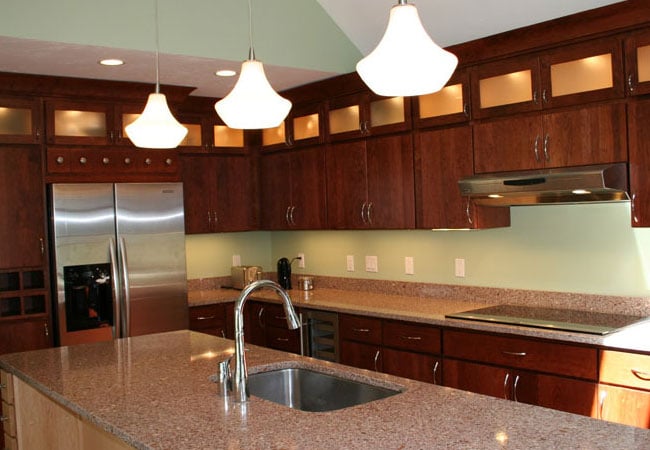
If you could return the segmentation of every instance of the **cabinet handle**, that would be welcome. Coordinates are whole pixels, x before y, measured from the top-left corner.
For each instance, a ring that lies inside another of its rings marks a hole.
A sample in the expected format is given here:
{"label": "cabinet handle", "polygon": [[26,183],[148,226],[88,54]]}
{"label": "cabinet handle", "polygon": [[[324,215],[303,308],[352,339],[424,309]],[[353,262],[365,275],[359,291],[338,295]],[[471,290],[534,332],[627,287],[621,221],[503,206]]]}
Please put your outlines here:
{"label": "cabinet handle", "polygon": [[209,228],[211,228],[212,220],[211,211],[209,211],[207,212],[208,222]]}
{"label": "cabinet handle", "polygon": [[469,109],[469,105],[466,101],[463,105],[463,114],[467,117],[469,118],[470,114]]}
{"label": "cabinet handle", "polygon": [[41,131],[40,128],[36,128],[35,131],[35,135],[37,139],[40,139],[41,135]]}
{"label": "cabinet handle", "polygon": [[627,83],[629,91],[630,92],[634,92],[635,89],[634,84],[634,76],[633,74],[629,74],[627,79]]}
{"label": "cabinet handle", "polygon": [[3,383],[0,383],[0,389],[5,389],[7,388],[7,384]]}
{"label": "cabinet handle", "polygon": [[64,161],[65,161],[63,156],[58,156],[56,159],[56,163],[60,165],[64,163]]}
{"label": "cabinet handle", "polygon": [[518,352],[502,351],[501,353],[505,355],[513,356],[522,357],[526,356],[528,354],[525,352]]}
{"label": "cabinet handle", "polygon": [[364,328],[352,328],[352,331],[362,333],[366,333],[370,332],[370,329]]}
{"label": "cabinet handle", "polygon": [[372,218],[371,216],[373,204],[374,203],[370,202],[366,210],[367,223],[370,225],[372,225]]}
{"label": "cabinet handle", "polygon": [[222,327],[221,332],[222,339],[223,338],[225,339],[226,338],[225,331]]}
{"label": "cabinet handle", "polygon": [[473,221],[470,212],[470,199],[471,198],[467,197],[466,212],[465,210],[466,214],[467,220],[470,225],[473,225]]}
{"label": "cabinet handle", "polygon": [[174,161],[170,158],[166,158],[168,159],[165,159],[165,163],[167,166],[171,166],[173,162]]}
{"label": "cabinet handle", "polygon": [[281,342],[287,342],[290,340],[287,338],[278,338],[280,337],[276,338],[276,341]]}
{"label": "cabinet handle", "polygon": [[520,375],[516,375],[514,381],[513,396],[514,396],[513,400],[516,402],[518,402],[517,394],[518,384],[520,379]]}
{"label": "cabinet handle", "polygon": [[102,159],[102,163],[105,165],[109,164],[110,161],[108,157],[103,157]]}
{"label": "cabinet handle", "polygon": [[605,401],[607,396],[607,392],[603,389],[600,393],[599,398],[599,404],[598,417],[599,419],[603,419],[604,415],[603,414]]}
{"label": "cabinet handle", "polygon": [[0,423],[7,421],[11,420],[10,419],[8,416],[3,416],[5,415],[1,416],[0,417]]}
{"label": "cabinet handle", "polygon": [[539,155],[539,151],[538,146],[539,148],[539,141],[540,137],[541,136],[537,135],[534,142],[534,153],[536,162],[540,162]]}
{"label": "cabinet handle", "polygon": [[44,335],[47,337],[49,337],[49,328],[47,322],[45,322],[44,325]]}
{"label": "cabinet handle", "polygon": [[215,314],[210,316],[200,316],[195,319],[200,321],[204,320],[211,320],[216,318]]}
{"label": "cabinet handle", "polygon": [[124,163],[127,165],[131,164],[131,158],[127,157],[125,158],[124,159]]}
{"label": "cabinet handle", "polygon": [[285,214],[285,218],[287,225],[291,225],[291,222],[289,217],[291,206],[287,206],[287,208]]}
{"label": "cabinet handle", "polygon": [[151,158],[146,158],[144,161],[146,165],[151,165],[152,161]]}
{"label": "cabinet handle", "polygon": [[422,340],[422,337],[420,336],[401,336],[401,339],[414,341],[418,341]]}
{"label": "cabinet handle", "polygon": [[82,165],[87,163],[87,158],[85,157],[80,157],[79,161]]}
{"label": "cabinet handle", "polygon": [[380,357],[380,350],[377,350],[374,357],[374,369],[377,373],[378,369],[378,366],[377,366],[379,355]]}
{"label": "cabinet handle", "polygon": [[260,327],[264,328],[263,317],[264,309],[263,305],[258,312],[258,323]]}
{"label": "cabinet handle", "polygon": [[39,238],[40,248],[41,254],[44,255],[45,253],[44,239],[43,238]]}
{"label": "cabinet handle", "polygon": [[547,92],[547,90],[545,89],[543,89],[542,94],[542,100],[544,104],[548,103]]}
{"label": "cabinet handle", "polygon": [[631,213],[634,223],[639,223],[639,218],[636,216],[635,211],[635,207],[636,193],[633,193],[631,197]]}
{"label": "cabinet handle", "polygon": [[536,104],[538,104],[538,94],[536,90],[534,91],[533,92],[533,102]]}
{"label": "cabinet handle", "polygon": [[510,377],[509,373],[506,373],[504,379],[503,387],[504,391],[504,399],[509,399],[507,387],[508,386],[509,378]]}
{"label": "cabinet handle", "polygon": [[642,380],[646,381],[650,381],[650,373],[636,369],[631,369],[631,371],[633,374],[633,375]]}
{"label": "cabinet handle", "polygon": [[435,385],[439,384],[437,382],[437,373],[439,366],[439,361],[437,361],[434,363],[433,370],[433,384]]}
{"label": "cabinet handle", "polygon": [[274,319],[279,320],[286,320],[286,316],[276,316],[278,315],[274,316]]}
{"label": "cabinet handle", "polygon": [[295,226],[294,215],[293,217],[294,213],[296,207],[295,206],[291,206],[289,217],[290,219],[290,224],[294,226]]}
{"label": "cabinet handle", "polygon": [[115,142],[115,135],[114,131],[110,131],[109,134],[109,138],[110,142]]}
{"label": "cabinet handle", "polygon": [[543,149],[545,158],[547,162],[550,161],[549,147],[550,135],[548,134],[546,134],[544,140],[544,145]]}
{"label": "cabinet handle", "polygon": [[216,211],[213,211],[213,220],[216,226],[218,224],[219,220],[218,221],[218,216]]}
{"label": "cabinet handle", "polygon": [[362,205],[361,210],[361,219],[363,223],[363,224],[367,224],[367,220],[364,213],[365,213],[365,211],[367,203],[365,201]]}

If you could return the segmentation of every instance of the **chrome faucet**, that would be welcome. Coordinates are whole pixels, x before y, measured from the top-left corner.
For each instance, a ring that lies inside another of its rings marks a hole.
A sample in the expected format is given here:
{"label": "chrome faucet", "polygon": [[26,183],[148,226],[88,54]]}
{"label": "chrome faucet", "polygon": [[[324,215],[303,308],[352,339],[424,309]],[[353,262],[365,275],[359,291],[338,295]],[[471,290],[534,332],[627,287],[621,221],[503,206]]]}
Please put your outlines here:
{"label": "chrome faucet", "polygon": [[288,327],[290,329],[297,329],[300,325],[300,320],[294,309],[289,296],[278,284],[270,280],[258,280],[247,285],[242,291],[235,303],[234,311],[235,317],[235,368],[232,377],[232,388],[234,395],[234,401],[241,403],[248,401],[247,382],[247,372],[244,347],[244,331],[243,308],[246,301],[252,292],[264,288],[269,288],[274,290],[279,294],[282,299]]}

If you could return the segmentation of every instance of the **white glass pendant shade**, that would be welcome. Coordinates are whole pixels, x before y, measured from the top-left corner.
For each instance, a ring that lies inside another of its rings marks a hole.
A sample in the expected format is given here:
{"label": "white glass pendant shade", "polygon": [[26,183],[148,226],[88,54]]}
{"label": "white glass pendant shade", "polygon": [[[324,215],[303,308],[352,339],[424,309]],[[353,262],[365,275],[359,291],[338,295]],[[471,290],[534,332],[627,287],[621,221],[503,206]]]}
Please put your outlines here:
{"label": "white glass pendant shade", "polygon": [[228,127],[236,129],[256,129],[273,128],[279,126],[288,114],[292,106],[291,102],[275,92],[265,76],[263,65],[260,61],[249,59],[242,63],[240,75],[232,91],[220,101],[216,102],[215,107],[218,114]]}
{"label": "white glass pendant shade", "polygon": [[164,94],[156,93],[151,93],[149,96],[143,112],[137,119],[125,128],[126,134],[135,146],[143,148],[163,149],[174,148],[180,144],[187,134],[188,130],[176,120],[170,111]]}
{"label": "white glass pendant shade", "polygon": [[384,96],[413,96],[433,93],[443,88],[453,73],[458,63],[457,57],[434,43],[422,25],[416,7],[408,4],[398,4],[391,9],[388,26],[383,37],[377,47],[357,64],[356,69],[362,79],[374,93]]}

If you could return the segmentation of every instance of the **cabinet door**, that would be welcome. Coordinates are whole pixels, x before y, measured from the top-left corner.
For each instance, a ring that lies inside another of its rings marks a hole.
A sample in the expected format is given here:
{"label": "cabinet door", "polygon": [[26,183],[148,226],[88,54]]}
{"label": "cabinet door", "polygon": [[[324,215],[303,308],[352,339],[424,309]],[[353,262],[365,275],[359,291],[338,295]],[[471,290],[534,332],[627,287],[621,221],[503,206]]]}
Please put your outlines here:
{"label": "cabinet door", "polygon": [[327,218],[329,227],[335,229],[367,228],[367,220],[365,215],[367,203],[366,145],[365,141],[353,141],[344,143],[339,143],[329,146],[326,150],[327,194]]}
{"label": "cabinet door", "polygon": [[212,231],[213,214],[212,211],[212,188],[211,181],[215,179],[215,174],[216,168],[210,157],[190,156],[183,156],[182,165],[182,171],[185,217],[185,231],[187,234],[204,233],[208,233]]}
{"label": "cabinet door", "polygon": [[291,155],[287,153],[267,153],[260,156],[260,188],[261,200],[260,204],[261,224],[262,229],[269,230],[281,230],[290,228],[290,223],[289,214],[291,211],[292,202],[291,193],[291,181],[293,176],[293,172],[291,162]]}
{"label": "cabinet door", "polygon": [[195,306],[189,308],[189,324],[190,330],[196,331],[220,337],[226,337],[226,318],[225,309],[223,304],[212,304],[214,305]]}
{"label": "cabinet door", "polygon": [[41,317],[40,319],[18,320],[6,320],[0,321],[0,354],[27,351],[47,348],[52,346],[52,339],[50,331],[50,325],[47,319]]}
{"label": "cabinet door", "polygon": [[360,93],[342,97],[334,98],[329,101],[328,114],[328,135],[330,141],[334,141],[358,138],[367,133],[367,117],[368,93]]}
{"label": "cabinet door", "polygon": [[260,302],[253,301],[247,304],[248,312],[244,312],[244,318],[245,322],[244,326],[245,330],[245,342],[255,345],[266,346],[264,315],[265,304]]}
{"label": "cabinet door", "polygon": [[[325,151],[323,147],[319,146],[298,151],[291,154],[291,173],[289,178],[291,183],[291,208],[289,215],[291,227],[295,229],[322,229],[326,227],[327,221],[327,203],[325,157]],[[286,177],[286,171],[284,176],[279,179]]]}
{"label": "cabinet door", "polygon": [[369,370],[380,371],[382,370],[382,360],[381,349],[379,345],[368,344],[344,340],[342,340],[340,344],[340,363],[351,366]]}
{"label": "cabinet door", "polygon": [[629,109],[629,161],[630,191],[632,203],[632,227],[650,227],[650,178],[648,174],[650,170],[650,126],[650,100],[630,102]]}
{"label": "cabinet door", "polygon": [[533,115],[513,117],[479,123],[474,126],[474,169],[476,173],[483,173],[522,170],[542,168],[544,164],[542,118],[538,115]]}
{"label": "cabinet door", "polygon": [[641,95],[650,93],[650,31],[645,31],[626,38],[625,43],[625,54],[626,80],[627,92],[632,95]]}
{"label": "cabinet door", "polygon": [[413,147],[411,133],[395,135],[368,139],[366,143],[367,149],[367,185],[368,193],[366,211],[366,217],[367,225],[372,228],[391,229],[407,229],[415,227],[414,171],[413,166]]}
{"label": "cabinet door", "polygon": [[411,101],[409,97],[382,97],[373,94],[369,96],[368,111],[368,118],[364,126],[366,134],[374,135],[392,133],[409,130],[412,122],[411,107]]}
{"label": "cabinet door", "polygon": [[521,402],[591,417],[597,417],[597,404],[596,400],[598,387],[597,383],[529,372],[513,372],[513,400]]}
{"label": "cabinet door", "polygon": [[440,358],[429,355],[383,347],[382,350],[382,369],[384,373],[388,373],[394,375],[435,384],[440,384],[442,370]]}
{"label": "cabinet door", "polygon": [[115,138],[114,121],[114,110],[111,105],[102,103],[91,103],[60,101],[46,102],[47,144],[77,145],[108,145]]}
{"label": "cabinet door", "polygon": [[256,180],[251,164],[250,158],[246,156],[220,156],[216,158],[217,167],[216,192],[216,218],[214,223],[216,231],[245,231],[254,229],[256,225],[254,213],[255,205],[254,201],[253,180]]}
{"label": "cabinet door", "polygon": [[17,99],[5,97],[0,97],[0,143],[13,143],[28,144],[41,142],[42,138],[43,130],[41,118],[41,110],[42,106],[40,100],[33,100]]}
{"label": "cabinet door", "polygon": [[0,148],[0,268],[13,268],[35,266],[42,266],[44,262],[44,251],[45,205],[42,179],[41,152],[39,147],[5,147]]}
{"label": "cabinet door", "polygon": [[627,160],[627,137],[625,105],[621,103],[613,103],[548,114],[544,114],[544,135],[541,150],[545,167],[561,167],[622,162]]}
{"label": "cabinet door", "polygon": [[504,368],[444,358],[443,383],[444,387],[445,386],[500,398],[510,399],[512,386],[511,376],[508,370]]}
{"label": "cabinet door", "polygon": [[416,124],[419,127],[443,125],[462,122],[466,122],[470,119],[469,90],[469,72],[461,70],[456,72],[444,88],[435,93],[415,97],[413,112]]}
{"label": "cabinet door", "polygon": [[599,417],[605,420],[643,428],[650,428],[650,392],[620,387],[601,384],[599,388]]}

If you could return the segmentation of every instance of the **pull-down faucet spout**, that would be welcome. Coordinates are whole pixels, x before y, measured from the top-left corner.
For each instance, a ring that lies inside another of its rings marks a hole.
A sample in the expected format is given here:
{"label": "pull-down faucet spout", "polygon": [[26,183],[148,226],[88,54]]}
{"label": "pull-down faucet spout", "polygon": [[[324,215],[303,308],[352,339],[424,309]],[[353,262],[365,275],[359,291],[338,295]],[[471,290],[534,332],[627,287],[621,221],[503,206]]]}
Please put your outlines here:
{"label": "pull-down faucet spout", "polygon": [[243,309],[246,301],[252,292],[264,288],[269,288],[276,291],[282,299],[288,327],[290,329],[297,329],[300,325],[300,320],[294,309],[289,296],[278,284],[270,280],[259,280],[251,283],[244,288],[235,303],[234,311],[235,319],[235,366],[232,378],[232,388],[234,396],[234,401],[242,403],[248,401],[247,382],[247,372],[244,347],[244,330]]}

